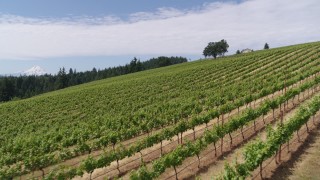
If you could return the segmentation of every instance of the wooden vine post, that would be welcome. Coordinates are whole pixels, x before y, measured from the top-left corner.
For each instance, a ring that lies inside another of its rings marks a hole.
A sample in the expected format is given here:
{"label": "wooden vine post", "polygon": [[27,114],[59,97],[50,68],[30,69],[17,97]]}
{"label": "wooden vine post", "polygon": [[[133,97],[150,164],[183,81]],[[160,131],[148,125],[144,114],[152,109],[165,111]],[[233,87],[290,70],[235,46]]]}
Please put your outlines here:
{"label": "wooden vine post", "polygon": [[[284,97],[286,95],[287,91],[287,87],[286,83],[287,79],[287,73],[285,73],[286,75],[285,74],[284,87]],[[286,110],[286,102],[284,102],[284,113]],[[281,105],[280,104],[280,106],[281,106]],[[281,124],[282,124],[282,123],[281,122]]]}
{"label": "wooden vine post", "polygon": [[264,162],[261,162],[259,166],[260,166],[260,178],[263,179],[263,168],[262,163]]}
{"label": "wooden vine post", "polygon": [[160,157],[164,156],[163,155],[163,141],[161,139],[160,146]]}
{"label": "wooden vine post", "polygon": [[[223,136],[221,139],[221,154],[223,154]],[[224,126],[224,115],[222,112],[222,119],[221,122],[223,128]]]}
{"label": "wooden vine post", "polygon": [[[282,114],[280,114],[281,118],[281,122],[279,123],[281,123],[281,127],[283,127],[284,123],[283,125],[284,113],[283,111],[279,112]],[[280,145],[279,152],[279,162],[281,162],[281,155],[282,149],[281,151],[282,147],[281,149],[282,145]]]}

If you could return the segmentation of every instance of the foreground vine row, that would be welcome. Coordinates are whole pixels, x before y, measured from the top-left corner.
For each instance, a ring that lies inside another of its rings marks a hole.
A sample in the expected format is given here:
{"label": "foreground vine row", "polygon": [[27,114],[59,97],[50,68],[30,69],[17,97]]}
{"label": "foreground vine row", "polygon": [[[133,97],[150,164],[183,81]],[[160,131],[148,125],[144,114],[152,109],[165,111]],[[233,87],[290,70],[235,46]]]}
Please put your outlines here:
{"label": "foreground vine row", "polygon": [[268,129],[267,138],[265,141],[259,139],[249,144],[245,149],[243,154],[244,158],[244,163],[238,163],[237,161],[235,165],[226,164],[225,170],[223,174],[218,179],[244,179],[249,176],[250,176],[251,172],[260,167],[260,174],[262,177],[262,163],[269,158],[275,155],[280,150],[282,145],[288,142],[292,138],[294,133],[299,131],[302,126],[306,125],[308,130],[307,122],[312,118],[314,121],[314,116],[320,109],[320,96],[315,96],[307,105],[300,107],[297,113],[291,118],[285,124],[281,123],[274,129],[270,128]]}

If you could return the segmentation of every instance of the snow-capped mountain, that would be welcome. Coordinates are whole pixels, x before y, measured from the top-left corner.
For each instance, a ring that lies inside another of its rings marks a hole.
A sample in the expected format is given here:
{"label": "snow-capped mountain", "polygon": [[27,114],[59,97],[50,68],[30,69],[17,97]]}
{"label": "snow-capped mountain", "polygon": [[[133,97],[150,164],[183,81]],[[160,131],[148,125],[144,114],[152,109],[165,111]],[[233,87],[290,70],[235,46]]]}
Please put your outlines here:
{"label": "snow-capped mountain", "polygon": [[39,66],[35,66],[21,73],[23,75],[29,76],[30,75],[34,75],[38,76],[42,75],[47,74],[47,72]]}

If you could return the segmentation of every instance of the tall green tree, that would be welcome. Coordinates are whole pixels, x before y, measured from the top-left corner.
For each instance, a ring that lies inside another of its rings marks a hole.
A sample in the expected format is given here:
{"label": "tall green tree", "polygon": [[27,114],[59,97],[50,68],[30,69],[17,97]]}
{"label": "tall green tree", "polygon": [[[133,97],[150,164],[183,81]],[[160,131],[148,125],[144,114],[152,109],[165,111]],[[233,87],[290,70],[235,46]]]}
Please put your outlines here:
{"label": "tall green tree", "polygon": [[228,44],[226,40],[222,39],[221,41],[215,42],[209,42],[208,44],[203,51],[203,55],[206,57],[204,58],[209,57],[211,56],[216,59],[218,55],[219,56],[224,56],[225,53],[228,52],[229,45]]}
{"label": "tall green tree", "polygon": [[59,72],[58,72],[56,84],[56,89],[60,89],[64,88],[68,86],[68,79],[65,68],[63,67],[62,69],[60,68]]}
{"label": "tall green tree", "polygon": [[2,101],[6,101],[10,100],[14,97],[15,93],[15,89],[14,82],[13,83],[12,78],[10,78],[6,77],[1,80],[3,81],[0,81],[0,102]]}
{"label": "tall green tree", "polygon": [[265,43],[264,48],[265,49],[269,49],[269,47],[268,43]]}

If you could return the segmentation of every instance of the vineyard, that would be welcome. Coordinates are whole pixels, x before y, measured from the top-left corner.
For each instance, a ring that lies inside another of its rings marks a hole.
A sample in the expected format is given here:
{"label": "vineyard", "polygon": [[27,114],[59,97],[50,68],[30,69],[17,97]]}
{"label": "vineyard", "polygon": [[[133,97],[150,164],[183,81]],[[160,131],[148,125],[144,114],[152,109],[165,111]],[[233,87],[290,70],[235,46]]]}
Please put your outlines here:
{"label": "vineyard", "polygon": [[113,179],[119,177],[125,179],[182,179],[200,177],[202,168],[226,163],[220,157],[233,156],[235,149],[240,149],[243,156],[231,159],[224,168],[219,168],[214,178],[220,179],[263,178],[265,165],[271,161],[281,164],[282,148],[290,149],[290,143],[297,137],[301,142],[299,130],[306,127],[307,133],[318,127],[320,104],[320,42],[264,50],[219,58],[215,60],[201,60],[97,81],[41,95],[29,99],[0,103],[0,179]]}

